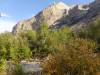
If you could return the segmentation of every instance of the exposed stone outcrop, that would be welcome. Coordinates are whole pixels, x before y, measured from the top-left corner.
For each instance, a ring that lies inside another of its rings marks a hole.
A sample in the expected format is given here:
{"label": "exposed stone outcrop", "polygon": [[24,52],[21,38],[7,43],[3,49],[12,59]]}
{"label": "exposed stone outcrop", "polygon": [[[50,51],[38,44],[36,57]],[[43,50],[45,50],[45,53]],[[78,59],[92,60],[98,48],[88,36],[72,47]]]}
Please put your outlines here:
{"label": "exposed stone outcrop", "polygon": [[33,16],[31,19],[27,20],[21,21],[18,23],[13,27],[13,32],[12,30],[13,34],[18,34],[16,33],[23,32],[29,30],[33,30],[32,27],[34,26],[32,26],[35,21],[35,18]]}
{"label": "exposed stone outcrop", "polygon": [[79,20],[80,22],[80,19],[84,17],[87,13],[89,9],[88,5],[77,5],[75,6],[71,9],[69,10],[69,14],[66,18],[66,22],[70,25],[77,23]]}
{"label": "exposed stone outcrop", "polygon": [[62,2],[56,3],[51,5],[44,9],[35,16],[28,20],[22,21],[17,24],[13,29],[13,33],[15,34],[21,32],[32,29],[33,30],[37,30],[39,26],[40,26],[42,22],[46,22],[49,26],[49,27],[53,27],[55,28],[60,27],[64,25],[68,25],[73,27],[71,28],[76,28],[76,27],[80,28],[79,27],[87,24],[91,22],[91,21],[95,21],[95,20],[100,18],[100,0],[95,0],[95,1],[87,5],[77,5],[73,7],[67,5]]}
{"label": "exposed stone outcrop", "polygon": [[86,25],[87,24],[100,18],[100,0],[95,0],[95,1],[89,4],[89,10],[88,10],[86,15],[84,15],[84,17],[76,24],[82,24]]}
{"label": "exposed stone outcrop", "polygon": [[38,29],[39,25],[43,22],[46,22],[49,26],[54,25],[55,25],[57,20],[58,20],[64,16],[67,15],[70,8],[70,7],[65,4],[61,2],[55,4],[53,4],[48,7],[44,9],[42,10],[44,11],[39,12],[37,15],[32,18],[28,20],[19,22],[13,29],[13,33],[15,34],[21,32],[19,31],[23,31],[31,29],[35,30]]}

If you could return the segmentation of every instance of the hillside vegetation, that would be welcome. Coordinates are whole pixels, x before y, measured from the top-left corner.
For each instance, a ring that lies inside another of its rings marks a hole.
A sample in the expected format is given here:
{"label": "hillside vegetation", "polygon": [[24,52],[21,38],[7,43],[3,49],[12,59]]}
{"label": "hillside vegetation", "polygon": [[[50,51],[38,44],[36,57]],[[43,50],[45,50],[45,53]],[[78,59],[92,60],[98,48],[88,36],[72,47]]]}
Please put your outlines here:
{"label": "hillside vegetation", "polygon": [[[42,23],[37,31],[28,30],[26,33],[22,32],[16,35],[14,35],[11,33],[7,32],[0,34],[0,71],[4,71],[6,68],[5,63],[6,65],[6,61],[12,61],[16,63],[18,63],[22,60],[28,60],[37,58],[42,60],[43,59],[44,59],[43,66],[43,71],[44,75],[96,75],[97,72],[100,72],[100,53],[99,55],[100,49],[100,21],[95,21],[97,22],[92,23],[88,26],[81,29],[77,32],[76,33],[71,31],[69,27],[65,27],[67,26],[57,29],[49,29],[47,24],[43,23]],[[49,60],[45,59],[48,58]]]}

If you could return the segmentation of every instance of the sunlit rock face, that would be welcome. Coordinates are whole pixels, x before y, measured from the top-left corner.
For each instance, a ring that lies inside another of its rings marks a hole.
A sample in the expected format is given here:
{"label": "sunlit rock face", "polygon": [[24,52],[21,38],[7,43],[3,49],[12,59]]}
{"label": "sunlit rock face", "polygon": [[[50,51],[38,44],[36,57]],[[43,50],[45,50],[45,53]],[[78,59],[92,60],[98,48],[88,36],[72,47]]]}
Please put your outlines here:
{"label": "sunlit rock face", "polygon": [[24,32],[28,30],[34,30],[32,29],[32,25],[35,21],[35,18],[33,17],[30,19],[21,21],[18,23],[13,27],[13,32],[12,30],[13,34],[18,34],[20,32]]}
{"label": "sunlit rock face", "polygon": [[49,26],[54,25],[56,24],[57,20],[61,19],[63,16],[68,15],[68,10],[69,12],[70,7],[62,2],[58,2],[60,3],[56,3],[51,5],[44,9],[35,16],[30,19],[23,21],[19,22],[13,29],[13,33],[15,34],[21,32],[19,31],[31,30],[29,29],[37,30],[40,25],[42,22],[46,22]]}
{"label": "sunlit rock face", "polygon": [[35,16],[27,20],[21,21],[17,24],[14,27],[12,32],[15,34],[19,33],[20,32],[24,32],[28,30],[37,30],[41,24],[42,23],[44,22],[48,24],[48,26],[52,28],[56,28],[61,27],[65,25],[68,25],[73,28],[80,28],[80,24],[81,26],[86,25],[87,25],[87,24],[100,18],[100,0],[96,0],[91,3],[87,5],[76,5],[72,7],[73,6],[69,6],[62,2],[55,3],[51,5],[46,8],[45,8]]}
{"label": "sunlit rock face", "polygon": [[68,10],[69,12],[70,7],[61,2],[59,2],[59,3],[51,5],[50,6],[46,8],[37,15],[35,16],[37,23],[37,25],[41,24],[41,22],[46,22],[49,26],[54,25],[55,25],[57,20],[61,19],[64,15],[68,15]]}

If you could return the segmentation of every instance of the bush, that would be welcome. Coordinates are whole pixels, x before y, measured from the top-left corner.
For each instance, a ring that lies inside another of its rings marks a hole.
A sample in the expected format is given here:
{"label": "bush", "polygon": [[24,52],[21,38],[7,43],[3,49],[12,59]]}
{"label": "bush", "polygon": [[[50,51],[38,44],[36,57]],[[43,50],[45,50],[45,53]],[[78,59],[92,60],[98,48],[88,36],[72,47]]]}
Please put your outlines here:
{"label": "bush", "polygon": [[6,69],[6,63],[5,59],[0,59],[0,72],[7,70]]}
{"label": "bush", "polygon": [[21,65],[17,64],[16,63],[14,70],[12,71],[12,75],[25,75],[22,69]]}
{"label": "bush", "polygon": [[96,20],[98,21],[93,22],[88,26],[80,29],[77,33],[77,35],[81,38],[89,39],[94,40],[97,44],[97,49],[95,50],[100,51],[100,20]]}
{"label": "bush", "polygon": [[63,45],[59,46],[60,51],[56,54],[53,56],[49,57],[49,60],[46,60],[43,65],[44,71],[45,74],[48,75],[96,75],[96,72],[99,70],[100,64],[97,63],[100,61],[100,60],[96,59],[96,56],[95,58],[93,51],[92,53],[92,49],[94,49],[94,47],[95,46],[91,45],[91,41],[89,41],[82,39],[73,39],[76,40],[72,42],[72,46],[71,44],[69,45]]}

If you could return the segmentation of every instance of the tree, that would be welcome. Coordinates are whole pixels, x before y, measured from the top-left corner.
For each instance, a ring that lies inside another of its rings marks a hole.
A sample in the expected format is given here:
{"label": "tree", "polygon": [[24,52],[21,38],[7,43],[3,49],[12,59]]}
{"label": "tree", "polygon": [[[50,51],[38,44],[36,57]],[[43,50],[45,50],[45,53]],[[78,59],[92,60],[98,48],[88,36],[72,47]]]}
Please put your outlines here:
{"label": "tree", "polygon": [[13,48],[14,36],[10,33],[7,32],[5,33],[0,34],[0,49],[2,54],[4,55],[5,59],[9,60],[10,58],[10,49]]}
{"label": "tree", "polygon": [[6,69],[6,60],[4,58],[0,58],[0,72],[7,70]]}
{"label": "tree", "polygon": [[52,54],[56,53],[59,49],[59,47],[58,46],[62,44],[66,44],[70,42],[72,38],[72,34],[71,30],[67,27],[63,27],[60,29],[49,29],[47,24],[43,23],[42,23],[36,33],[36,38],[37,38],[35,42],[33,43],[35,44],[32,44],[34,48],[33,48],[32,52],[33,50],[33,56],[40,57],[44,57],[48,55],[48,54]]}
{"label": "tree", "polygon": [[27,39],[27,41],[29,44],[30,49],[33,50],[34,49],[37,38],[36,37],[36,31],[29,30],[28,32],[27,30],[27,34],[26,32],[25,36]]}
{"label": "tree", "polygon": [[42,57],[46,56],[49,52],[48,46],[47,43],[47,39],[49,34],[48,25],[44,23],[42,23],[39,28],[36,34],[37,39],[36,44],[36,48],[34,50],[34,54],[37,56]]}
{"label": "tree", "polygon": [[[17,59],[15,60],[20,61],[25,59],[28,59],[31,58],[31,51],[29,47],[29,43],[27,42],[27,38],[25,36],[24,32],[23,34],[21,33],[20,36],[18,36],[16,37],[16,43],[15,44],[16,46],[15,46],[15,49],[17,53],[16,53],[16,57]],[[22,34],[22,35],[21,35]]]}

